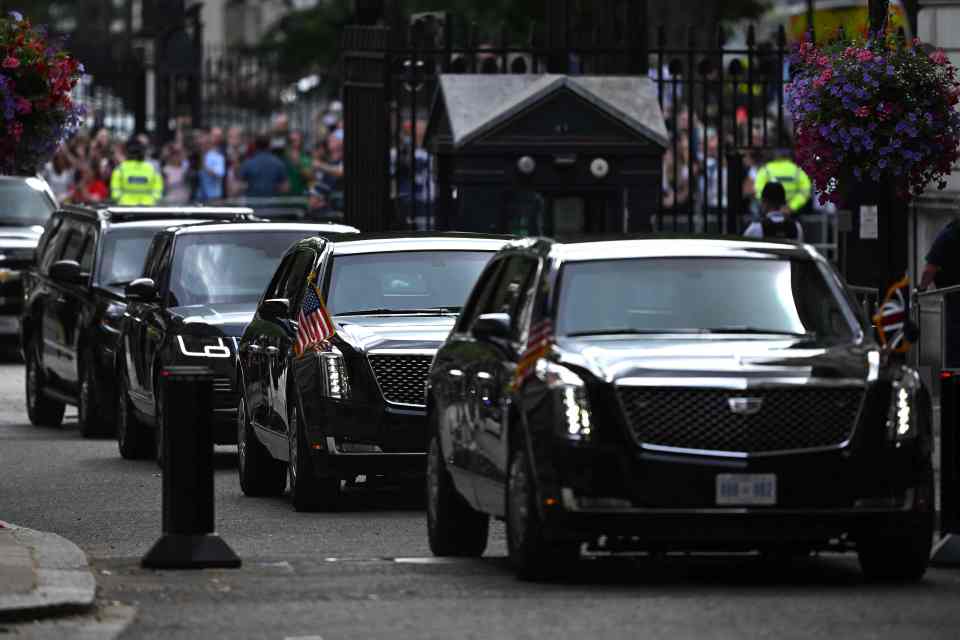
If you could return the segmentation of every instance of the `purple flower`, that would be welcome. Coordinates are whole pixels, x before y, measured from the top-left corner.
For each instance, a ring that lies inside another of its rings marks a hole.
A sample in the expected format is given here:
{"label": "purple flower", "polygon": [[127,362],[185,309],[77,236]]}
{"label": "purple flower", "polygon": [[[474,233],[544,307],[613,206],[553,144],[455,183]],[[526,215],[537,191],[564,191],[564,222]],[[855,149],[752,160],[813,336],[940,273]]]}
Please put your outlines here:
{"label": "purple flower", "polygon": [[888,162],[885,158],[881,158],[877,163],[877,166],[881,169],[885,169],[887,166]]}
{"label": "purple flower", "polygon": [[895,69],[893,65],[887,65],[886,72],[887,76],[893,76],[895,73]]}
{"label": "purple flower", "polygon": [[884,146],[879,149],[879,152],[881,156],[890,155],[893,151],[893,149],[889,146]]}
{"label": "purple flower", "polygon": [[865,136],[862,141],[865,149],[869,151],[874,148],[875,144],[872,138],[868,136]]}
{"label": "purple flower", "polygon": [[862,176],[862,170],[858,167],[854,167],[853,169],[853,173],[855,177],[859,180]]}

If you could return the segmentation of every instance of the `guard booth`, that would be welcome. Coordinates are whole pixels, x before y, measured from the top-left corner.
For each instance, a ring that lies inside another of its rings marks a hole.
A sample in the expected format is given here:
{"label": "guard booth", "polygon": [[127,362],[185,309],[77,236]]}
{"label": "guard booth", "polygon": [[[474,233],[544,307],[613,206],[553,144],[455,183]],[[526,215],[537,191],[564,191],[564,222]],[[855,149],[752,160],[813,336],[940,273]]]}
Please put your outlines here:
{"label": "guard booth", "polygon": [[662,158],[668,144],[668,134],[653,82],[641,77],[538,75],[442,75],[426,134],[426,145],[433,155],[437,194],[436,225],[437,229],[557,237],[650,231],[652,217],[659,207],[662,178]]}

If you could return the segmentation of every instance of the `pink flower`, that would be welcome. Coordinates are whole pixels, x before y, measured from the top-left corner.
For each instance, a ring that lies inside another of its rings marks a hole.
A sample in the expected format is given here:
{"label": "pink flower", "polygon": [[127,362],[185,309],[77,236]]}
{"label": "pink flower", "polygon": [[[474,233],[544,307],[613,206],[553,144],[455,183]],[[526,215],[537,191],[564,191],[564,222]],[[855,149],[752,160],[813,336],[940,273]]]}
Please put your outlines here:
{"label": "pink flower", "polygon": [[825,55],[820,55],[817,59],[817,65],[821,67],[827,67],[829,64],[829,58]]}
{"label": "pink flower", "polygon": [[12,56],[8,56],[3,60],[2,67],[4,68],[11,69],[19,67],[20,61],[16,58]]}
{"label": "pink flower", "polygon": [[869,106],[861,106],[855,110],[855,116],[862,118],[867,118],[870,114],[870,110]]}
{"label": "pink flower", "polygon": [[823,70],[819,78],[822,83],[828,83],[832,78],[832,69],[828,68]]}
{"label": "pink flower", "polygon": [[946,53],[942,50],[938,50],[930,54],[930,58],[935,64],[943,66],[949,63],[949,59]]}
{"label": "pink flower", "polygon": [[32,109],[32,103],[28,99],[21,97],[16,98],[16,111],[21,114],[27,114],[31,113]]}
{"label": "pink flower", "polygon": [[869,62],[873,60],[874,56],[872,52],[867,49],[863,49],[857,53],[857,60],[862,63]]}
{"label": "pink flower", "polygon": [[23,133],[23,123],[18,121],[13,123],[12,128],[12,133],[16,141],[19,142]]}

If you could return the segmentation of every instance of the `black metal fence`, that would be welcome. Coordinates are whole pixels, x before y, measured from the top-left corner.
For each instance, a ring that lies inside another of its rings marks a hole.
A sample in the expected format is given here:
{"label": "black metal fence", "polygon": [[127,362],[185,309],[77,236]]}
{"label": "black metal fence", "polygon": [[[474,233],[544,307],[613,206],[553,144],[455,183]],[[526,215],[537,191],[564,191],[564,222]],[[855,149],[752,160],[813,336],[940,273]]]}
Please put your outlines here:
{"label": "black metal fence", "polygon": [[[567,51],[563,72],[586,75],[620,75],[644,67],[656,87],[671,139],[665,155],[663,187],[658,201],[632,207],[632,215],[649,215],[649,228],[654,231],[739,234],[760,213],[751,187],[756,168],[782,154],[791,155],[793,129],[786,112],[784,88],[789,76],[789,49],[782,29],[771,38],[760,42],[751,26],[740,48],[727,47],[722,33],[708,39],[713,43],[704,47],[702,35],[690,28],[687,43],[668,43],[663,27],[654,45],[641,62],[629,41],[577,43]],[[389,200],[393,224],[432,229],[435,218],[435,176],[423,137],[440,73],[539,74],[557,70],[556,51],[532,41],[520,45],[508,43],[504,36],[486,37],[471,28],[457,34],[450,21],[428,37],[413,31],[406,35],[406,45],[382,51],[386,78],[383,87],[387,108],[386,136],[389,141]],[[801,213],[806,238],[832,256],[836,247],[834,216],[817,208],[815,197]],[[352,52],[344,50],[347,66]]]}

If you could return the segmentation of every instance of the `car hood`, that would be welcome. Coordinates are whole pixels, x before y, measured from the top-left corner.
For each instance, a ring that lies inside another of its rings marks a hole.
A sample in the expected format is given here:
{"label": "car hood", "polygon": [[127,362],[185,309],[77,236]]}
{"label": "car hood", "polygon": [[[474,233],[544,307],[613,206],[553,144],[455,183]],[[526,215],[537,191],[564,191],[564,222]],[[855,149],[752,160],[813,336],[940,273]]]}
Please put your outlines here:
{"label": "car hood", "polygon": [[168,308],[173,323],[182,325],[180,330],[189,333],[238,337],[242,335],[246,327],[252,319],[255,312],[255,304],[225,304],[221,305],[198,305]]}
{"label": "car hood", "polygon": [[809,378],[866,381],[869,371],[868,346],[853,344],[833,344],[819,343],[803,338],[765,337],[749,338],[713,335],[709,336],[605,337],[561,338],[557,340],[556,354],[561,362],[586,369],[598,378],[608,381],[647,377],[690,378],[729,378],[749,381],[753,379],[804,380]]}
{"label": "car hood", "polygon": [[410,350],[437,350],[446,339],[456,322],[456,316],[399,315],[395,316],[379,316],[340,316],[336,318],[342,338],[361,351],[389,350],[393,349]]}

